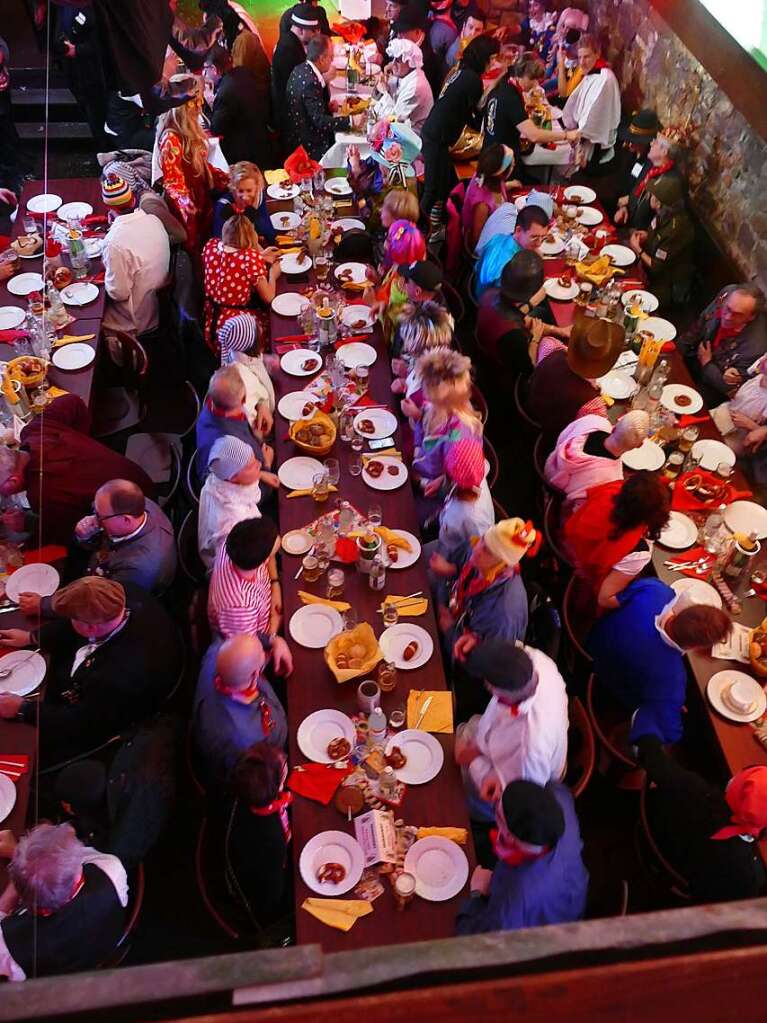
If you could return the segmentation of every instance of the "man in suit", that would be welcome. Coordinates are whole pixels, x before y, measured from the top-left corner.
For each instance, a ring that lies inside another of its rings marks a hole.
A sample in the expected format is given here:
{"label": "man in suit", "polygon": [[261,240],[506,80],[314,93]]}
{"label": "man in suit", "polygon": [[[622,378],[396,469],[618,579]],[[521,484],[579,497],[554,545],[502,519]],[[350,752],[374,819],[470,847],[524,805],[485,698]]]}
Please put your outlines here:
{"label": "man in suit", "polygon": [[[307,46],[306,61],[292,71],[287,88],[287,117],[284,126],[284,136],[289,152],[302,145],[313,159],[319,160],[334,143],[336,132],[349,130],[351,122],[349,117],[337,117],[332,114],[328,88],[324,78],[331,68],[333,53],[332,45],[329,38],[320,34],[314,37]],[[363,120],[365,115],[358,115]]]}
{"label": "man in suit", "polygon": [[273,54],[271,67],[272,117],[275,127],[285,136],[288,127],[287,102],[286,95],[289,78],[294,69],[306,60],[306,47],[312,38],[319,32],[320,24],[317,9],[308,3],[298,5],[292,8],[290,30],[281,34]]}

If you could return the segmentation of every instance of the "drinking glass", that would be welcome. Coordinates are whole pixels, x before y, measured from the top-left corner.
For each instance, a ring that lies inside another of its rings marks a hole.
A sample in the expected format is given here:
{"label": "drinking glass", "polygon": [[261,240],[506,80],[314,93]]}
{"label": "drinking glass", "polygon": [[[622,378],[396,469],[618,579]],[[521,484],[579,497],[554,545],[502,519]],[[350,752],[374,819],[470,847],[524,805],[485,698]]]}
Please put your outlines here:
{"label": "drinking glass", "polygon": [[355,433],[351,441],[351,448],[353,452],[359,454],[363,451],[364,445],[364,439],[360,435]]}
{"label": "drinking glass", "polygon": [[328,483],[334,486],[338,484],[340,477],[340,467],[338,459],[334,458],[326,458],[323,463],[328,477]]}
{"label": "drinking glass", "polygon": [[355,435],[353,425],[353,415],[348,412],[344,412],[341,417],[340,422],[340,435],[342,442],[347,443],[351,442]]}
{"label": "drinking glass", "polygon": [[681,434],[679,442],[679,450],[685,454],[690,451],[698,437],[700,432],[699,426],[691,426],[684,429]]}
{"label": "drinking glass", "polygon": [[328,571],[327,578],[327,595],[328,599],[338,599],[343,593],[345,582],[345,574],[342,568],[334,567]]}
{"label": "drinking glass", "polygon": [[329,482],[328,473],[324,469],[321,473],[316,473],[313,477],[312,495],[315,501],[319,503],[325,502],[328,498],[329,490]]}
{"label": "drinking glass", "polygon": [[314,259],[314,265],[315,275],[318,282],[323,283],[327,280],[329,274],[330,264],[329,259],[327,254],[323,252],[318,252]]}
{"label": "drinking glass", "polygon": [[358,617],[355,608],[351,607],[342,613],[344,631],[350,631],[356,627],[358,623]]}
{"label": "drinking glass", "polygon": [[34,217],[30,214],[25,214],[23,218],[23,223],[24,233],[27,235],[32,235],[38,233],[38,223]]}
{"label": "drinking glass", "polygon": [[381,526],[382,522],[382,507],[378,504],[372,504],[368,507],[367,520],[370,526],[374,528]]}
{"label": "drinking glass", "polygon": [[716,474],[724,483],[728,482],[734,471],[733,466],[726,462],[721,462],[717,467]]}
{"label": "drinking glass", "polygon": [[369,370],[367,366],[358,366],[355,370],[355,377],[356,389],[358,396],[362,396],[367,392],[369,384]]}
{"label": "drinking glass", "polygon": [[378,685],[382,692],[390,692],[395,689],[397,682],[397,670],[395,662],[382,661],[379,665],[378,670]]}
{"label": "drinking glass", "polygon": [[389,726],[394,730],[402,728],[406,720],[406,710],[405,706],[401,704],[393,708],[390,713],[388,719]]}
{"label": "drinking glass", "polygon": [[302,563],[304,579],[308,582],[315,582],[320,576],[319,560],[314,554],[308,554],[304,556]]}
{"label": "drinking glass", "polygon": [[354,477],[360,476],[362,472],[362,460],[360,455],[353,452],[349,458],[348,467],[350,475]]}
{"label": "drinking glass", "polygon": [[397,876],[394,886],[395,907],[397,911],[403,911],[408,904],[414,900],[416,889],[416,877],[412,874],[404,871]]}
{"label": "drinking glass", "polygon": [[382,616],[384,626],[388,628],[397,624],[399,619],[398,609],[396,604],[390,602],[384,604]]}

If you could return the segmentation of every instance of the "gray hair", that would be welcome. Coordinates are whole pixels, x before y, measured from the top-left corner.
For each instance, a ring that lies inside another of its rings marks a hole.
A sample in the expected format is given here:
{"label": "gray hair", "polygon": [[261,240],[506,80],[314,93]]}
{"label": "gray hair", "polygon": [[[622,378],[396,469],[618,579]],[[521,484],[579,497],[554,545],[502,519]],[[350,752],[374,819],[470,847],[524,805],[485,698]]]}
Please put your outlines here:
{"label": "gray hair", "polygon": [[322,57],[331,45],[330,39],[322,34],[317,34],[308,43],[306,49],[306,56],[308,61],[316,62],[318,58]]}
{"label": "gray hair", "polygon": [[84,846],[76,836],[74,829],[70,824],[53,825],[49,823],[41,823],[20,839],[8,868],[9,877],[19,896],[22,905],[27,908],[56,911],[68,902],[82,869]]}
{"label": "gray hair", "polygon": [[747,283],[742,284],[738,284],[733,290],[752,298],[755,303],[755,312],[757,315],[763,312],[765,308],[765,298],[759,287],[753,284]]}
{"label": "gray hair", "polygon": [[681,145],[666,138],[662,135],[657,135],[656,141],[671,162],[679,163],[684,155],[684,150]]}

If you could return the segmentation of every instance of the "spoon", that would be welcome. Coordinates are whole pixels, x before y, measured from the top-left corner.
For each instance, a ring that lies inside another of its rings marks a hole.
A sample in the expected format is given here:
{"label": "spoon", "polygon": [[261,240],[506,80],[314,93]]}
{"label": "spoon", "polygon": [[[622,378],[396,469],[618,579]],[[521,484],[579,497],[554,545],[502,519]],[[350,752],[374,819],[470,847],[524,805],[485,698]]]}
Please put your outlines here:
{"label": "spoon", "polygon": [[39,647],[31,652],[28,656],[20,660],[10,667],[2,669],[0,669],[0,680],[6,680],[17,668],[26,663],[36,654],[39,652]]}

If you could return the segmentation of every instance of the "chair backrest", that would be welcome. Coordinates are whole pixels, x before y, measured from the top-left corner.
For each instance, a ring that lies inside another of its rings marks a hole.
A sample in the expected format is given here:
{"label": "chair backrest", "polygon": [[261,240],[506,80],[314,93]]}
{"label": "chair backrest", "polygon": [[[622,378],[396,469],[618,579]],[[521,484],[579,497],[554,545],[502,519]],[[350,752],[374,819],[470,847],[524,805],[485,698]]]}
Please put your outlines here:
{"label": "chair backrest", "polygon": [[199,449],[195,449],[190,457],[184,477],[188,496],[195,504],[199,504],[199,499],[201,488],[201,484],[199,478],[198,453]]}
{"label": "chair backrest", "polygon": [[572,562],[560,542],[560,532],[559,519],[561,507],[561,502],[554,497],[549,497],[546,502],[544,511],[543,522],[544,537],[553,555],[565,566],[572,568]]}
{"label": "chair backrest", "polygon": [[596,763],[596,743],[594,733],[587,712],[578,696],[571,696],[569,702],[568,757],[567,771],[565,781],[576,799],[584,792],[592,776]]}
{"label": "chair backrest", "polygon": [[626,768],[633,769],[637,768],[637,763],[618,747],[610,736],[618,717],[622,713],[628,723],[629,716],[628,712],[612,709],[615,720],[612,726],[607,720],[608,711],[604,708],[607,701],[604,691],[600,686],[593,671],[587,683],[586,700],[587,713],[596,738],[610,757]]}
{"label": "chair backrest", "polygon": [[495,517],[495,521],[498,522],[507,519],[511,517],[509,513],[501,503],[494,497],[492,498]]}
{"label": "chair backrest", "polygon": [[198,419],[201,411],[201,402],[199,394],[191,381],[187,380],[184,383],[185,393],[188,393],[189,412],[188,423],[182,424],[182,428],[179,432],[179,436],[183,439],[190,435],[195,428]]}
{"label": "chair backrest", "polygon": [[491,490],[499,478],[499,459],[494,447],[486,435],[483,435],[483,448],[485,457],[489,465],[487,476],[488,486]]}
{"label": "chair backrest", "polygon": [[169,450],[171,462],[169,479],[160,485],[156,484],[157,492],[157,502],[171,518],[172,507],[179,490],[183,473],[183,466],[179,452],[174,444],[169,444]]}
{"label": "chair backrest", "polygon": [[489,407],[486,399],[476,383],[472,383],[471,395],[470,396],[471,403],[474,408],[480,415],[483,426],[486,426],[489,416]]}
{"label": "chair backrest", "polygon": [[449,281],[443,280],[441,287],[448,308],[454,319],[456,327],[462,322],[465,317],[466,311],[464,302],[457,290]]}
{"label": "chair backrest", "polygon": [[516,379],[514,386],[514,402],[517,413],[526,425],[537,433],[541,431],[542,427],[532,416],[527,410],[526,405],[526,389],[529,378],[523,375],[519,375]]}
{"label": "chair backrest", "polygon": [[145,385],[149,367],[149,359],[146,351],[141,343],[134,337],[126,332],[118,330],[108,330],[105,334],[105,346],[111,360],[115,366],[119,368],[122,380],[122,384],[128,392],[140,392]]}
{"label": "chair backrest", "polygon": [[129,876],[128,895],[128,903],[126,909],[126,919],[122,934],[113,952],[104,962],[100,964],[100,968],[116,968],[125,958],[130,950],[131,937],[137,926],[143,905],[145,894],[145,872],[143,863],[139,863]]}
{"label": "chair backrest", "polygon": [[193,507],[186,515],[178,531],[177,538],[177,547],[178,561],[183,573],[194,585],[204,585],[206,581],[206,571],[198,552],[197,508]]}
{"label": "chair backrest", "polygon": [[467,298],[468,297],[471,304],[477,309],[479,303],[479,299],[476,294],[475,287],[476,289],[475,271],[473,268],[467,280],[466,289]]}
{"label": "chair backrest", "polygon": [[656,861],[656,865],[663,874],[673,894],[685,900],[690,900],[689,882],[670,864],[657,845],[651,829],[647,806],[648,790],[650,786],[649,779],[645,778],[645,782],[640,793],[640,810],[639,823],[643,837],[651,854]]}
{"label": "chair backrest", "polygon": [[[216,887],[213,881],[212,872],[217,869],[210,846],[210,828],[207,818],[202,819],[199,831],[195,855],[195,873],[198,890],[206,910],[217,925],[232,941],[239,941],[241,934],[232,921],[228,921],[224,915],[228,908],[223,904],[224,900],[216,897]],[[223,858],[223,845],[221,850]]]}
{"label": "chair backrest", "polygon": [[583,598],[585,593],[584,584],[577,575],[573,574],[569,581],[564,594],[562,608],[563,621],[568,638],[579,655],[590,663],[593,659],[584,646],[587,630],[590,626],[579,612],[583,604]]}
{"label": "chair backrest", "polygon": [[556,662],[558,658],[562,627],[559,612],[548,594],[540,584],[532,580],[525,580],[528,599],[528,624],[525,641],[529,645],[539,650]]}

